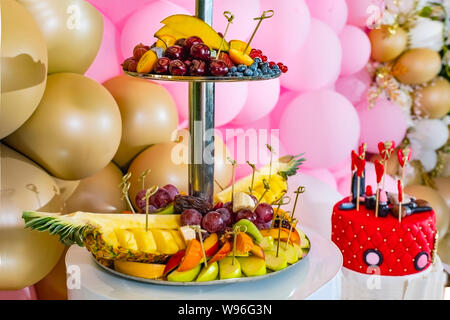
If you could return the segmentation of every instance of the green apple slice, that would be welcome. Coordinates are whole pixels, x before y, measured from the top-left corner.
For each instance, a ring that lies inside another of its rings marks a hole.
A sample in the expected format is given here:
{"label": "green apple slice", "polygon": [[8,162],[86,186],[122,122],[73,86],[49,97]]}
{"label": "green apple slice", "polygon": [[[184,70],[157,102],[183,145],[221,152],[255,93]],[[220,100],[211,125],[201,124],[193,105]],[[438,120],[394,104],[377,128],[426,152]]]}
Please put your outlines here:
{"label": "green apple slice", "polygon": [[267,273],[265,260],[258,257],[252,256],[248,257],[242,258],[238,258],[242,271],[247,277],[258,276],[263,275]]}
{"label": "green apple slice", "polygon": [[280,244],[280,251],[281,249],[286,256],[287,262],[287,263],[292,264],[296,263],[298,260],[298,253],[296,249],[292,246],[291,245],[287,245],[284,242]]}
{"label": "green apple slice", "polygon": [[273,251],[274,247],[274,240],[272,236],[266,236],[265,238],[264,236],[260,244],[264,251]]}
{"label": "green apple slice", "polygon": [[219,261],[219,269],[220,279],[225,279],[238,278],[242,277],[241,268],[238,258],[234,259],[234,265],[233,262],[233,257],[227,257]]}
{"label": "green apple slice", "polygon": [[219,267],[217,262],[215,262],[205,267],[203,267],[203,268],[198,276],[196,281],[199,282],[203,282],[216,280],[218,276],[219,271]]}
{"label": "green apple slice", "polygon": [[307,252],[308,252],[310,248],[310,243],[308,238],[305,233],[301,230],[297,229],[298,232],[300,236],[300,247],[303,249],[307,249],[306,253]]}
{"label": "green apple slice", "polygon": [[284,250],[279,250],[278,258],[276,255],[276,251],[272,251],[266,252],[265,259],[266,267],[271,270],[274,271],[278,271],[283,269],[287,267],[287,259],[286,254],[282,251]]}
{"label": "green apple slice", "polygon": [[178,282],[189,282],[195,280],[201,269],[201,264],[199,264],[193,268],[192,269],[180,272],[177,270],[174,271],[167,276],[167,280],[169,281]]}
{"label": "green apple slice", "polygon": [[303,251],[300,246],[294,243],[293,246],[297,254],[298,259],[301,260],[303,257]]}

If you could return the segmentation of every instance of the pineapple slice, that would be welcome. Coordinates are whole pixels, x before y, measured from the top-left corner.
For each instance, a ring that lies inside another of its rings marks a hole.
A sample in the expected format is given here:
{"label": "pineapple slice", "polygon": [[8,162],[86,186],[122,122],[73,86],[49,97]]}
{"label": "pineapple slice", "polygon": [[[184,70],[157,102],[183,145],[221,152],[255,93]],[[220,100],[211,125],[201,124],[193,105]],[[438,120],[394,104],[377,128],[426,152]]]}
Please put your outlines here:
{"label": "pineapple slice", "polygon": [[178,230],[170,230],[171,233],[179,249],[179,250],[186,249],[186,245],[180,234]]}
{"label": "pineapple slice", "polygon": [[179,251],[179,248],[172,235],[170,231],[169,230],[157,229],[153,229],[151,230],[154,236],[157,245],[158,251],[164,254],[174,254]]}
{"label": "pineapple slice", "polygon": [[150,230],[146,231],[145,229],[133,229],[131,230],[133,233],[138,246],[139,250],[148,253],[156,253],[157,251],[157,246],[153,235],[151,231]]}
{"label": "pineapple slice", "polygon": [[179,232],[180,232],[183,239],[186,244],[190,241],[194,239],[196,239],[196,231],[188,226],[183,226],[179,228]]}
{"label": "pineapple slice", "polygon": [[[271,204],[279,199],[288,189],[287,180],[288,177],[296,174],[299,166],[303,163],[305,159],[300,157],[301,155],[297,156],[285,156],[272,163],[272,168],[268,165],[260,169],[255,172],[253,188],[253,194],[258,200],[265,191],[264,186],[263,179],[269,180],[270,176],[270,190],[265,195],[262,201]],[[252,174],[241,179],[235,183],[235,193],[240,192],[248,193],[251,185]],[[214,195],[215,202],[226,202],[231,201],[232,186],[231,186]]]}
{"label": "pineapple slice", "polygon": [[139,251],[138,250],[138,246],[133,234],[131,231],[123,229],[116,229],[115,232],[119,243],[121,247],[131,250]]}

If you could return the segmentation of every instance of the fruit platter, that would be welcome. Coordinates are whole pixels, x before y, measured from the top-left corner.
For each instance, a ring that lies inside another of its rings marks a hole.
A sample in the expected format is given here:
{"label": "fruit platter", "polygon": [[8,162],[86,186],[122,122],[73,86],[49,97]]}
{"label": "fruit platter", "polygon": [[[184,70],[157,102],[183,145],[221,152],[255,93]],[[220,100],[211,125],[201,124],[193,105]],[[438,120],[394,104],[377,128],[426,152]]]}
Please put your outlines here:
{"label": "fruit platter", "polygon": [[234,17],[231,12],[225,11],[224,16],[229,22],[224,34],[217,32],[209,25],[198,17],[180,14],[170,16],[161,21],[164,26],[157,31],[154,35],[157,40],[150,46],[142,43],[136,45],[131,56],[122,63],[122,67],[125,73],[134,77],[168,81],[224,82],[237,81],[253,81],[273,79],[288,71],[288,67],[280,62],[269,61],[268,57],[260,50],[249,46],[259,26],[264,19],[270,18],[273,14],[273,10],[267,10],[259,17],[255,19],[258,23],[249,41],[235,40],[226,41],[225,37]]}
{"label": "fruit platter", "polygon": [[[288,177],[295,174],[304,159],[299,156],[285,156],[258,170],[252,164],[252,174],[237,181],[214,196],[214,204],[204,199],[179,192],[176,186],[169,184],[162,187],[153,186],[138,193],[135,200],[137,208],[133,207],[128,196],[130,173],[124,176],[121,186],[123,194],[130,206],[130,212],[111,214],[77,212],[67,215],[28,211],[23,212],[25,227],[59,236],[61,242],[67,245],[75,244],[86,248],[100,265],[110,272],[139,281],[169,285],[205,285],[258,280],[279,273],[302,261],[309,252],[311,245],[308,237],[299,227],[294,214],[299,195],[305,191],[303,187],[298,188],[292,211],[283,210],[290,200],[286,195]],[[141,174],[142,186],[147,175],[151,173],[147,170]]]}

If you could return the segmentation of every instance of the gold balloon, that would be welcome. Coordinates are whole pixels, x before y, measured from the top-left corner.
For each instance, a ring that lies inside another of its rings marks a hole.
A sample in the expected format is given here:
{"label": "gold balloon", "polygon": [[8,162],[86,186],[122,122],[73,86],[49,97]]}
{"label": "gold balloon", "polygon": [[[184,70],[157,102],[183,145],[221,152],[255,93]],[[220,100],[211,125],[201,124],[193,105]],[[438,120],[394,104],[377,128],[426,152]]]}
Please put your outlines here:
{"label": "gold balloon", "polygon": [[36,162],[57,178],[68,180],[78,180],[93,175],[108,165],[116,152],[119,145],[121,134],[121,119],[118,107],[114,99],[106,89],[93,80],[78,74],[68,73],[49,75],[46,89],[41,102],[35,112],[22,127],[6,138],[6,143]]}
{"label": "gold balloon", "polygon": [[[146,169],[151,169],[151,171],[145,180],[145,186],[148,188],[153,185],[162,186],[169,184],[173,184],[182,192],[188,193],[188,147],[189,141],[185,130],[178,135],[183,136],[182,142],[172,142],[159,144],[149,147],[135,158],[129,167],[129,171],[132,175],[130,180],[131,184],[130,193],[130,199],[134,202],[136,194],[141,190],[142,186],[139,177]],[[215,185],[214,192],[220,191],[220,187],[226,187],[230,183],[232,171],[232,167],[227,159],[230,155],[226,146],[220,138],[216,136],[215,143],[215,163],[214,161]]]}
{"label": "gold balloon", "polygon": [[441,69],[441,58],[437,52],[427,48],[419,48],[415,49],[411,49],[405,52],[396,62],[393,68],[393,74],[397,79],[399,81],[405,84],[421,84],[430,81],[438,75]]}
{"label": "gold balloon", "polygon": [[129,164],[134,157],[150,145],[165,142],[170,142],[172,133],[176,130],[178,122],[177,110],[174,102],[171,96],[165,88],[158,84],[140,79],[133,78],[125,75],[121,75],[106,81],[103,85],[108,89],[115,99],[120,109],[122,120],[122,131],[123,131],[119,148],[113,160],[117,164],[125,171]]}
{"label": "gold balloon", "polygon": [[90,4],[86,1],[82,0],[18,0],[30,13],[39,26],[47,44],[48,50],[48,73],[70,72],[84,74],[88,69],[96,57],[102,41],[104,28],[103,23],[103,16]]}
{"label": "gold balloon", "polygon": [[404,191],[407,194],[415,197],[418,199],[423,199],[429,202],[436,214],[437,224],[437,228],[439,232],[440,238],[445,236],[449,226],[450,215],[450,211],[445,201],[439,194],[439,193],[430,187],[425,186],[421,185],[413,185],[405,187]]}
{"label": "gold balloon", "polygon": [[430,83],[423,88],[417,90],[415,94],[417,102],[417,106],[415,110],[419,115],[424,116],[428,118],[441,118],[445,116],[450,110],[450,82],[444,78],[438,77]]}
{"label": "gold balloon", "polygon": [[119,186],[122,176],[122,171],[114,164],[110,162],[104,169],[92,176],[81,180],[65,201],[65,205],[64,212],[69,213],[77,211],[82,211],[104,213],[114,213],[121,212],[128,209],[125,201],[121,199],[122,194]]}
{"label": "gold balloon", "polygon": [[66,254],[69,247],[65,247],[64,251],[59,260],[55,266],[50,273],[37,283],[34,286],[39,300],[67,300],[67,273],[65,261]]}
{"label": "gold balloon", "polygon": [[0,144],[1,161],[0,220],[0,290],[18,290],[36,283],[49,273],[56,264],[62,254],[64,247],[59,241],[57,237],[24,228],[24,222],[21,217],[24,210],[32,210],[48,212],[60,212],[63,205],[58,189],[53,179],[43,170],[30,160],[5,146]]}
{"label": "gold balloon", "polygon": [[1,89],[0,126],[0,139],[10,134],[22,125],[32,114],[38,105],[44,92],[46,84],[48,60],[47,51],[45,40],[40,31],[38,26],[26,9],[16,2],[12,0],[1,0]]}
{"label": "gold balloon", "polygon": [[406,171],[404,179],[404,183],[406,186],[411,185],[419,185],[423,184],[424,180],[423,182],[422,172],[420,168],[421,165],[419,160],[412,160],[410,164],[407,171]]}
{"label": "gold balloon", "polygon": [[450,177],[439,177],[434,179],[434,181],[437,191],[446,202],[448,207],[450,208]]}
{"label": "gold balloon", "polygon": [[408,41],[408,36],[406,31],[402,28],[398,27],[393,30],[393,33],[389,31],[390,26],[381,26],[380,28],[372,29],[369,33],[369,37],[371,44],[372,49],[371,54],[372,59],[381,62],[387,62],[395,59],[406,49]]}

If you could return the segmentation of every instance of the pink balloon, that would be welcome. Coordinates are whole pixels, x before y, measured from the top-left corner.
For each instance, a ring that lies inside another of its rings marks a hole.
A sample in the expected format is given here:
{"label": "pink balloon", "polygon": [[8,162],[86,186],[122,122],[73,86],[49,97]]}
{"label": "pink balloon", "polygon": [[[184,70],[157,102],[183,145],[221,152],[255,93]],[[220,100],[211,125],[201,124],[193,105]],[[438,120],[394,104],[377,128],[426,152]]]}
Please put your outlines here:
{"label": "pink balloon", "polygon": [[[270,162],[270,153],[265,144],[270,144],[275,152],[272,159],[276,159],[281,156],[287,154],[284,147],[281,142],[279,136],[276,132],[271,132],[264,129],[258,129],[254,128],[250,131],[244,130],[243,132],[235,131],[235,135],[225,141],[231,156],[236,160],[238,165],[236,169],[236,179],[239,179],[252,173],[252,168],[245,162],[248,161],[255,164],[257,169],[269,164]],[[232,134],[232,132],[228,131],[228,135]]]}
{"label": "pink balloon", "polygon": [[300,171],[304,174],[309,175],[318,179],[332,187],[332,188],[337,189],[337,183],[335,178],[331,172],[329,170],[325,169],[317,169],[315,170],[302,170]]}
{"label": "pink balloon", "polygon": [[366,27],[372,25],[374,21],[381,17],[381,8],[384,1],[378,0],[346,0],[348,9],[348,16],[347,23],[353,25],[360,27]]}
{"label": "pink balloon", "polygon": [[[376,176],[374,163],[366,162],[366,188],[369,184],[371,186],[374,193],[376,189]],[[350,173],[345,177],[338,181],[338,190],[343,196],[347,196],[350,194],[351,180]],[[385,177],[385,191],[397,193],[397,185],[395,180],[391,176],[387,175]]]}
{"label": "pink balloon", "polygon": [[280,128],[280,120],[282,115],[284,111],[294,98],[296,98],[299,94],[298,92],[289,90],[287,90],[281,94],[278,101],[276,105],[270,114],[272,127],[276,128]]}
{"label": "pink balloon", "polygon": [[240,124],[244,124],[255,121],[269,114],[275,106],[279,98],[280,90],[280,83],[279,79],[273,79],[273,80],[250,82],[248,84],[248,95],[244,106],[239,113],[233,120],[232,123],[237,125]]}
{"label": "pink balloon", "polygon": [[[282,62],[288,65],[290,64],[291,52],[297,52],[307,39],[310,27],[310,15],[304,0],[286,1],[260,0],[260,10],[274,10],[273,18],[263,21],[251,45],[254,48],[260,49],[269,59],[278,62]],[[254,29],[256,21],[250,21],[249,26],[250,30]],[[242,4],[247,1],[241,1]]]}
{"label": "pink balloon", "polygon": [[113,0],[115,1],[107,0],[86,0],[98,9],[106,16],[112,20],[112,22],[116,23],[120,21],[130,14],[134,11],[139,9],[146,4],[156,0]]}
{"label": "pink balloon", "polygon": [[[216,127],[222,126],[229,122],[238,115],[245,103],[248,93],[248,87],[247,83],[216,83],[215,88],[215,123]],[[188,101],[189,97],[188,92],[188,83],[178,83],[168,82],[166,83],[161,83],[171,94],[176,104],[179,115],[182,119],[188,119],[189,115],[188,110]]]}
{"label": "pink balloon", "polygon": [[336,181],[348,176],[350,177],[351,167],[351,158],[349,155],[349,157],[340,163],[333,166],[329,168],[329,170],[333,175]]}
{"label": "pink balloon", "polygon": [[123,28],[121,36],[121,52],[124,57],[128,57],[132,56],[134,47],[141,42],[147,45],[153,44],[156,40],[153,34],[163,26],[160,21],[169,16],[175,14],[189,14],[189,12],[181,7],[170,2],[159,0],[151,3],[139,9],[129,16]]}
{"label": "pink balloon", "polygon": [[306,163],[305,167],[314,169],[319,168],[328,168],[341,162],[347,158],[353,148],[357,145],[359,136],[360,128],[358,117],[356,111],[351,103],[343,96],[335,92],[327,90],[320,90],[306,93],[301,95],[292,101],[283,114],[280,123],[280,136],[288,152],[292,154],[297,154],[305,152]]}
{"label": "pink balloon", "polygon": [[363,32],[360,28],[350,25],[346,25],[343,29],[339,35],[339,38],[341,43],[343,55],[342,56],[341,71],[341,75],[348,75],[353,74],[359,71],[364,68],[369,60],[371,52],[371,45],[370,41],[365,32]]}
{"label": "pink balloon", "polygon": [[281,84],[289,89],[297,91],[305,91],[319,89],[335,81],[339,77],[342,55],[342,47],[336,34],[329,26],[317,19],[311,19],[311,25],[310,32],[306,41],[299,51],[290,50],[292,57],[288,62],[289,71],[281,77]]}
{"label": "pink balloon", "polygon": [[9,291],[0,291],[0,300],[37,300],[37,295],[34,286],[30,286],[19,290]]}
{"label": "pink balloon", "polygon": [[120,65],[122,61],[122,57],[118,52],[117,47],[118,33],[113,23],[108,18],[104,17],[104,30],[102,43],[95,59],[85,74],[86,76],[95,80],[101,83],[122,73],[122,69]]}
{"label": "pink balloon", "polygon": [[[232,24],[230,26],[226,37],[227,41],[235,39],[246,41],[251,35],[256,24],[253,18],[258,17],[261,13],[259,0],[215,0],[213,5],[214,9],[213,16],[213,28],[218,32],[224,33],[228,22],[223,15],[223,11],[229,11],[233,13],[235,17]],[[190,2],[195,3],[195,0]],[[263,22],[267,24],[267,21]]]}
{"label": "pink balloon", "polygon": [[379,98],[373,108],[369,108],[369,104],[366,100],[357,106],[359,116],[361,125],[361,132],[360,141],[367,143],[367,152],[376,153],[378,152],[377,144],[381,141],[393,140],[399,146],[405,135],[407,127],[407,122],[405,114],[399,106],[394,103],[382,98]]}
{"label": "pink balloon", "polygon": [[367,91],[371,82],[370,76],[367,70],[364,67],[361,71],[352,75],[339,77],[335,84],[336,91],[343,95],[351,102],[355,104],[361,101],[362,99],[367,98]]}
{"label": "pink balloon", "polygon": [[345,0],[306,0],[311,16],[324,22],[330,26],[338,35],[346,23],[348,13],[347,6]]}

